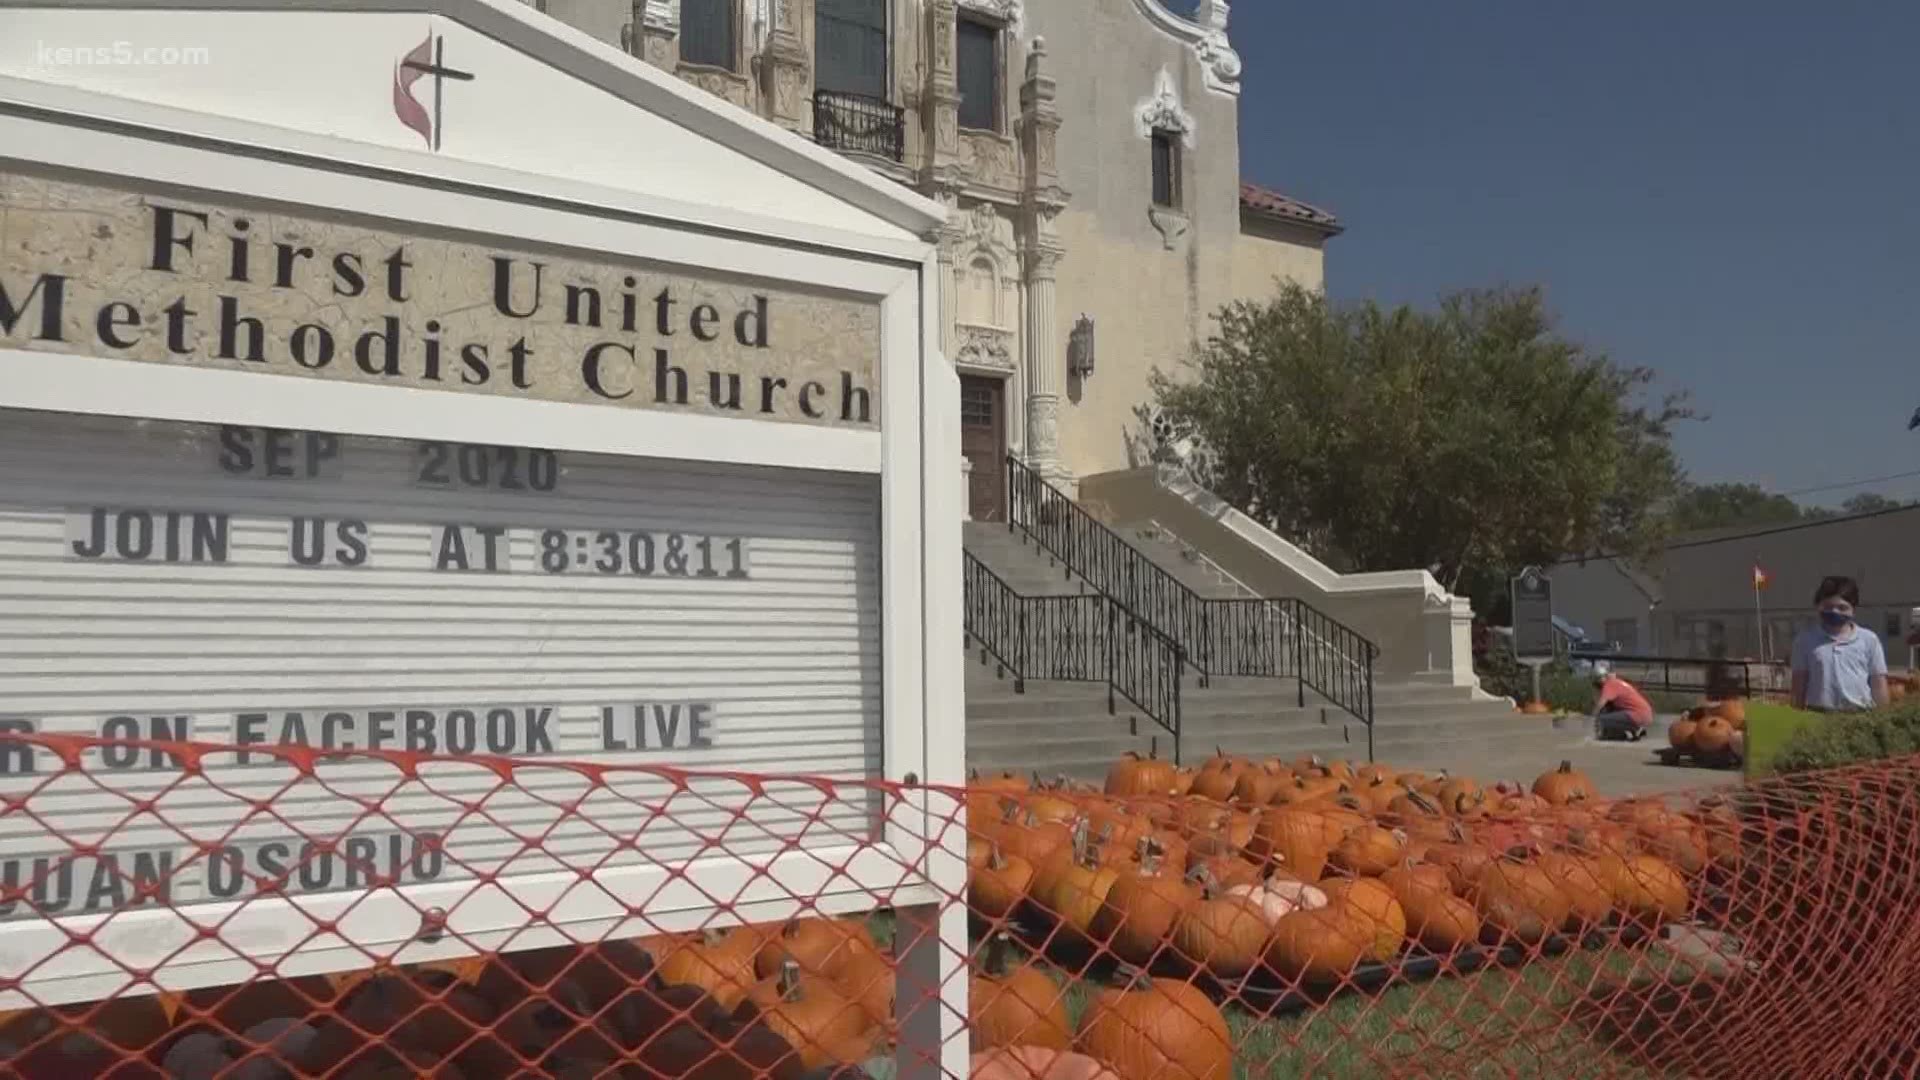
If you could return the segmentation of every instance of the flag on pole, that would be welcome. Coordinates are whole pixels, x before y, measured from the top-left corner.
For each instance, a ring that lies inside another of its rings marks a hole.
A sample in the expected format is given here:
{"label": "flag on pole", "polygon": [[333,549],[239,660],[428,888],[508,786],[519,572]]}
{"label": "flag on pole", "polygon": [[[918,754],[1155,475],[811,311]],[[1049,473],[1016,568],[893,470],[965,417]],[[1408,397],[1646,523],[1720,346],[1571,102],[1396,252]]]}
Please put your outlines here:
{"label": "flag on pole", "polygon": [[1752,565],[1752,579],[1753,587],[1756,591],[1766,588],[1770,582],[1770,577],[1757,561]]}

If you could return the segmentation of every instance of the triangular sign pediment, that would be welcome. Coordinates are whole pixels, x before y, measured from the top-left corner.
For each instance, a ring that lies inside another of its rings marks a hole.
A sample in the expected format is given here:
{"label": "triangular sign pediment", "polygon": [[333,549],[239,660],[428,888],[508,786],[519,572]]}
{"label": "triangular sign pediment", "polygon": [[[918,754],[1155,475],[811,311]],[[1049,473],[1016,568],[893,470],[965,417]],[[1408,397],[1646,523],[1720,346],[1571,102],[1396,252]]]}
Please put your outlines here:
{"label": "triangular sign pediment", "polygon": [[924,236],[938,220],[938,206],[513,0],[418,0],[407,6],[350,0],[310,0],[276,9],[212,0],[183,4],[121,0],[112,7],[0,0],[0,78],[44,84],[418,156],[568,180],[666,201],[896,240]]}

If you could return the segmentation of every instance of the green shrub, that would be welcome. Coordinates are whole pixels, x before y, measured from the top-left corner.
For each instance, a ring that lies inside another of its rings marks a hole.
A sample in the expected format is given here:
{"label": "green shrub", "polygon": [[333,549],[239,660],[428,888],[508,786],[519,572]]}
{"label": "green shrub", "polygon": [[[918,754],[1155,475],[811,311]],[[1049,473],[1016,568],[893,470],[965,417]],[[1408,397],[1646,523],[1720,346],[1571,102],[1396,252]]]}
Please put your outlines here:
{"label": "green shrub", "polygon": [[1801,729],[1788,738],[1771,763],[1776,772],[1789,773],[1833,768],[1860,762],[1920,754],[1920,702],[1903,703],[1866,713],[1832,715]]}

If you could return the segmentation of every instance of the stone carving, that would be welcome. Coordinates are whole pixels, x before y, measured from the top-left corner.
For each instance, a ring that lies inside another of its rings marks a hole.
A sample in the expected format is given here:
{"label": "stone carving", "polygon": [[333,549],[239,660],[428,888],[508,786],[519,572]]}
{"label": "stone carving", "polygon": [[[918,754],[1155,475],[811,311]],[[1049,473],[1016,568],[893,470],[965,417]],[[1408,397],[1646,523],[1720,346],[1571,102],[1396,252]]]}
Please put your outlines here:
{"label": "stone carving", "polygon": [[1134,6],[1159,30],[1189,46],[1200,63],[1207,88],[1211,91],[1229,96],[1238,96],[1241,87],[1242,61],[1232,46],[1227,32],[1230,6],[1227,0],[1199,0],[1192,19],[1185,18],[1168,9],[1162,0],[1133,0]]}
{"label": "stone carving", "polygon": [[1135,113],[1136,131],[1141,138],[1149,138],[1154,131],[1165,131],[1179,134],[1183,146],[1192,150],[1196,125],[1193,116],[1184,108],[1173,76],[1165,66],[1156,74],[1154,90],[1137,105]]}
{"label": "stone carving", "polygon": [[1168,251],[1176,250],[1177,241],[1187,233],[1190,227],[1190,220],[1186,215],[1170,209],[1155,206],[1149,208],[1149,218],[1154,227],[1162,236],[1164,249]]}
{"label": "stone carving", "polygon": [[1055,460],[1058,449],[1058,396],[1035,394],[1029,397],[1027,404],[1028,430],[1028,461],[1053,466],[1052,471],[1059,471]]}
{"label": "stone carving", "polygon": [[754,106],[751,82],[745,77],[722,69],[697,66],[680,65],[675,73],[684,81],[744,109],[752,110]]}
{"label": "stone carving", "polygon": [[1009,191],[1016,190],[1019,185],[1014,144],[1010,138],[989,132],[966,131],[960,134],[961,162],[975,183]]}
{"label": "stone carving", "polygon": [[1012,336],[1009,332],[995,328],[969,325],[962,325],[956,328],[958,342],[954,357],[956,365],[967,368],[1006,373],[1015,372],[1015,362],[1012,350]]}
{"label": "stone carving", "polygon": [[977,204],[967,211],[964,238],[975,248],[986,252],[1000,262],[1003,270],[1012,253],[1010,246],[1000,236],[1000,215],[992,204],[983,202]]}

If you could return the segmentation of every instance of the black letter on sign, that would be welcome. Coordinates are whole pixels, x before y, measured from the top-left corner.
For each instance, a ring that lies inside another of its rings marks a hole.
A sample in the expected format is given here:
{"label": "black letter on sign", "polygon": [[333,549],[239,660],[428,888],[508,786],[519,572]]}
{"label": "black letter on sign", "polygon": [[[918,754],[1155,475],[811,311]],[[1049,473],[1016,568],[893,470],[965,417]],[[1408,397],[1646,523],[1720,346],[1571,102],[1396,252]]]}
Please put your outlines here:
{"label": "black letter on sign", "polygon": [[763,349],[768,348],[768,297],[756,294],[753,308],[742,310],[737,316],[735,322],[736,339],[741,344]]}
{"label": "black letter on sign", "polygon": [[208,215],[202,212],[182,210],[153,204],[152,260],[149,269],[176,272],[172,260],[173,249],[177,247],[189,253],[193,250],[193,233],[177,234],[175,227],[177,215],[198,221],[203,228],[208,226],[209,220]]}
{"label": "black letter on sign", "polygon": [[121,329],[140,326],[141,318],[137,310],[130,303],[115,301],[102,306],[97,314],[96,325],[97,336],[103,344],[113,348],[124,349],[133,347],[137,341],[137,335],[123,338],[117,333]]}
{"label": "black letter on sign", "polygon": [[870,391],[864,388],[856,387],[851,372],[842,372],[842,420],[863,423],[870,423]]}
{"label": "black letter on sign", "polygon": [[436,570],[444,570],[455,569],[464,571],[469,569],[468,557],[461,527],[457,525],[448,525],[443,527],[435,565]]}
{"label": "black letter on sign", "polygon": [[631,388],[615,393],[609,391],[603,382],[600,364],[603,357],[603,352],[608,350],[625,353],[631,366],[635,359],[633,348],[614,342],[601,342],[590,347],[583,358],[582,375],[585,385],[595,394],[615,401],[632,395]]}
{"label": "black letter on sign", "polygon": [[223,451],[218,461],[224,470],[239,476],[252,470],[253,458],[251,446],[252,432],[249,428],[233,426],[223,426],[220,431],[220,441]]}
{"label": "black letter on sign", "polygon": [[493,299],[496,310],[503,315],[516,318],[529,318],[539,310],[541,298],[543,263],[533,261],[533,294],[530,306],[524,311],[515,311],[512,302],[514,260],[503,256],[493,256],[494,282]]}
{"label": "black letter on sign", "polygon": [[351,519],[340,522],[337,533],[340,544],[338,559],[342,566],[355,567],[366,564],[369,551],[366,539],[368,524],[363,521]]}
{"label": "black letter on sign", "polygon": [[[0,742],[0,775],[18,775],[36,772],[32,747],[23,742],[10,740]],[[28,719],[0,719],[0,733],[32,733],[35,728],[35,721]]]}
{"label": "black letter on sign", "polygon": [[[369,375],[397,376],[401,374],[399,352],[400,325],[396,316],[386,316],[383,320],[384,329],[372,329],[361,334],[355,345],[355,358],[358,366]],[[376,367],[373,340],[380,339],[383,359]]]}
{"label": "black letter on sign", "polygon": [[10,335],[27,309],[44,288],[41,311],[40,330],[36,336],[42,340],[64,341],[62,330],[65,276],[52,274],[41,274],[18,307],[14,305],[4,286],[0,282],[0,330]]}

